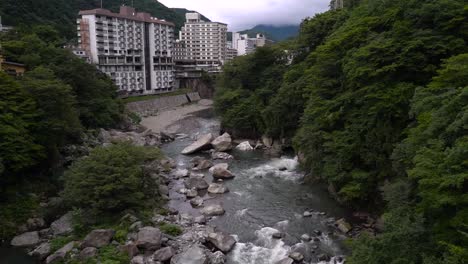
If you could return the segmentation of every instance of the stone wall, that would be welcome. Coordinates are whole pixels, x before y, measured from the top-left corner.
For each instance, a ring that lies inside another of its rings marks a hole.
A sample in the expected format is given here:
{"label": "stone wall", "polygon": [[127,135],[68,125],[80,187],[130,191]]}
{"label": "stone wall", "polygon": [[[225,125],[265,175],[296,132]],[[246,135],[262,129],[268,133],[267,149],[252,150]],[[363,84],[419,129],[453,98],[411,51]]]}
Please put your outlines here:
{"label": "stone wall", "polygon": [[148,116],[157,114],[160,111],[180,106],[187,104],[191,102],[196,102],[200,100],[200,95],[196,92],[192,93],[184,94],[181,95],[169,96],[143,101],[133,102],[126,104],[126,108],[130,111],[136,113],[141,116]]}

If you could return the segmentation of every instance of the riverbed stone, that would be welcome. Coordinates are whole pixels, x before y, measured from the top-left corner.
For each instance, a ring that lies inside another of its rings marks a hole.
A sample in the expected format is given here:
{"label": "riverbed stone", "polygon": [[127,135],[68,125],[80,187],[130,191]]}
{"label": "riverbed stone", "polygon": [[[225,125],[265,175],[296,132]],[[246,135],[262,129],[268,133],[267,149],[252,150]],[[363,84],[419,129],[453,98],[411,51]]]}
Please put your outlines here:
{"label": "riverbed stone", "polygon": [[245,141],[236,146],[236,149],[243,151],[250,151],[254,150],[254,149],[250,143],[249,141]]}
{"label": "riverbed stone", "polygon": [[212,159],[215,160],[227,160],[235,158],[231,155],[227,153],[223,152],[213,152],[211,155]]}
{"label": "riverbed stone", "polygon": [[289,254],[289,258],[293,259],[296,262],[302,262],[304,259],[304,257],[301,253],[297,252],[293,252]]}
{"label": "riverbed stone", "polygon": [[35,249],[30,253],[30,255],[40,260],[44,260],[51,252],[51,245],[49,242],[45,242],[41,244]]}
{"label": "riverbed stone", "polygon": [[44,219],[43,218],[39,218],[35,217],[37,218],[31,218],[27,220],[27,227],[28,231],[36,231],[44,227],[45,227],[46,224]]}
{"label": "riverbed stone", "polygon": [[132,258],[130,263],[133,264],[145,264],[145,257],[143,255],[140,255],[136,256]]}
{"label": "riverbed stone", "polygon": [[46,264],[49,264],[58,263],[65,259],[66,255],[72,251],[74,247],[76,242],[75,241],[71,241],[73,242],[70,242],[61,248],[51,255],[47,257],[46,262]]}
{"label": "riverbed stone", "polygon": [[81,260],[86,260],[92,258],[96,256],[98,252],[98,249],[94,247],[86,247],[80,252],[78,258]]}
{"label": "riverbed stone", "polygon": [[199,139],[190,145],[185,148],[182,152],[182,154],[187,155],[192,154],[199,151],[209,148],[211,146],[211,142],[212,142],[214,138],[212,134],[210,133],[208,134],[202,135]]}
{"label": "riverbed stone", "polygon": [[118,250],[123,253],[128,254],[129,258],[132,258],[138,254],[139,254],[139,250],[135,243],[134,242],[130,242],[123,245],[118,246]]}
{"label": "riverbed stone", "polygon": [[235,177],[232,172],[228,170],[228,164],[226,163],[221,163],[212,167],[212,168],[211,172],[214,178],[219,179],[230,179]]}
{"label": "riverbed stone", "polygon": [[198,195],[198,193],[196,189],[191,189],[186,193],[186,197],[190,199],[193,198],[197,197]]}
{"label": "riverbed stone", "polygon": [[98,229],[90,232],[85,238],[82,243],[81,247],[84,248],[91,247],[100,248],[109,245],[113,237],[114,237],[115,231],[110,229]]}
{"label": "riverbed stone", "polygon": [[144,227],[139,230],[136,243],[137,247],[144,250],[156,250],[160,248],[161,246],[162,233],[161,232],[158,228],[151,227],[147,226],[149,227]]}
{"label": "riverbed stone", "polygon": [[288,258],[283,259],[275,263],[276,264],[293,264],[294,262],[294,260],[288,257]]}
{"label": "riverbed stone", "polygon": [[218,249],[222,251],[223,253],[227,253],[231,251],[235,244],[237,243],[235,239],[230,235],[223,232],[217,232],[215,233],[210,233],[208,236],[207,240],[212,244]]}
{"label": "riverbed stone", "polygon": [[198,196],[190,200],[191,205],[192,205],[196,207],[202,206],[204,202],[203,198],[202,198]]}
{"label": "riverbed stone", "polygon": [[201,208],[201,213],[207,216],[216,216],[223,215],[225,212],[224,208],[219,204],[213,204],[205,206],[202,210]]}
{"label": "riverbed stone", "polygon": [[352,227],[346,220],[342,218],[342,219],[337,220],[335,223],[335,225],[338,229],[339,230],[344,233],[347,233],[351,231]]}
{"label": "riverbed stone", "polygon": [[11,241],[11,245],[17,247],[32,247],[38,244],[39,244],[40,240],[39,233],[36,231],[32,231],[34,232],[27,232],[20,235],[14,237]]}
{"label": "riverbed stone", "polygon": [[193,245],[187,249],[176,255],[171,259],[171,264],[208,264],[208,260],[207,256],[205,252],[200,246],[195,244],[196,245]]}
{"label": "riverbed stone", "polygon": [[68,213],[64,215],[57,220],[52,223],[50,227],[52,232],[54,236],[63,235],[71,233],[73,230],[72,219],[73,215],[72,212],[68,212]]}
{"label": "riverbed stone", "polygon": [[214,165],[213,164],[211,161],[201,157],[196,157],[192,159],[191,159],[190,163],[192,168],[192,170],[198,171],[201,170],[205,170],[210,168]]}
{"label": "riverbed stone", "polygon": [[232,149],[232,140],[231,136],[227,133],[224,133],[224,134],[220,136],[213,140],[211,144],[212,144],[214,149],[219,152],[224,152]]}
{"label": "riverbed stone", "polygon": [[184,183],[185,187],[189,189],[204,190],[208,189],[209,185],[206,181],[206,180],[198,178],[188,178],[190,179],[186,179]]}
{"label": "riverbed stone", "polygon": [[209,193],[216,194],[223,194],[230,191],[229,190],[229,189],[222,184],[215,183],[211,183],[209,186],[208,191]]}
{"label": "riverbed stone", "polygon": [[201,224],[206,224],[207,221],[206,216],[202,215],[198,216],[197,215],[194,219],[194,223]]}
{"label": "riverbed stone", "polygon": [[311,240],[311,238],[308,234],[304,234],[301,236],[301,240],[305,241],[306,242],[307,242]]}
{"label": "riverbed stone", "polygon": [[304,217],[310,217],[314,214],[313,213],[309,211],[305,211],[303,214]]}
{"label": "riverbed stone", "polygon": [[220,251],[216,251],[216,252],[209,254],[209,263],[212,264],[225,264],[227,260],[225,254],[222,254],[224,253]]}
{"label": "riverbed stone", "polygon": [[165,262],[169,260],[174,256],[175,252],[173,248],[171,247],[165,247],[158,250],[152,255],[152,259],[156,261],[158,261]]}
{"label": "riverbed stone", "polygon": [[173,174],[174,178],[178,179],[183,178],[189,177],[190,174],[188,170],[186,169],[180,169],[176,170]]}

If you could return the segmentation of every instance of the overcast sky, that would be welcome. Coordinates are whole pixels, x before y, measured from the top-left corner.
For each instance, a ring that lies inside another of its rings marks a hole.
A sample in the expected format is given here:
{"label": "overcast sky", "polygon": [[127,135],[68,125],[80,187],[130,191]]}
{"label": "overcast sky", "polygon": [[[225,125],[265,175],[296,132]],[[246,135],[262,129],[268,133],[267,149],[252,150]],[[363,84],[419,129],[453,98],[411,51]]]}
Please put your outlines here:
{"label": "overcast sky", "polygon": [[212,20],[229,24],[229,30],[236,31],[248,29],[258,24],[271,24],[276,25],[299,24],[303,18],[322,12],[327,11],[330,0],[160,0],[158,1],[169,7],[174,7],[185,8],[199,12],[206,16]]}

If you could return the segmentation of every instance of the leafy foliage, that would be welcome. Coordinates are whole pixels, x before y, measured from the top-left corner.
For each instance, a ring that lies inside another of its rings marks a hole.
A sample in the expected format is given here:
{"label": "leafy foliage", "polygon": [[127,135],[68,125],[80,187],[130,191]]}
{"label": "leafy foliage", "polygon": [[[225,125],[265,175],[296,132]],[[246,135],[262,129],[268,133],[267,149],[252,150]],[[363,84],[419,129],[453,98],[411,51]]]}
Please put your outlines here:
{"label": "leafy foliage", "polygon": [[64,197],[71,205],[91,212],[97,215],[110,215],[127,210],[145,208],[150,201],[153,205],[158,197],[157,188],[155,188],[154,180],[144,173],[143,164],[148,161],[158,159],[161,155],[158,149],[153,148],[138,147],[122,143],[106,147],[100,147],[93,150],[90,155],[74,163],[65,174],[64,178],[65,182],[65,188],[63,192]]}
{"label": "leafy foliage", "polygon": [[265,50],[234,60],[221,75],[215,105],[227,130],[253,131],[255,136],[266,134],[275,138],[294,138],[294,148],[305,155],[304,167],[312,177],[319,178],[326,182],[338,200],[353,207],[378,208],[376,213],[384,213],[385,231],[375,238],[364,237],[352,243],[353,251],[350,263],[463,263],[467,258],[467,228],[468,216],[466,195],[467,177],[467,75],[468,8],[465,1],[457,0],[424,1],[408,0],[382,1],[363,1],[346,1],[346,8],[321,14],[303,21],[299,36],[294,40],[270,48],[270,58],[293,57],[288,63],[263,60],[260,56]]}

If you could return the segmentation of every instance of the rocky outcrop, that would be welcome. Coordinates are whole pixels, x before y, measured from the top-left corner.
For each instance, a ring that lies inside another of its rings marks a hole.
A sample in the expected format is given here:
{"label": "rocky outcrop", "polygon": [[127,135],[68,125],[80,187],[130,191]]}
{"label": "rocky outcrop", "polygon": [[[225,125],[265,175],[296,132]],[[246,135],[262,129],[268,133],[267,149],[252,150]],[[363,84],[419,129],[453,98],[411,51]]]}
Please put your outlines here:
{"label": "rocky outcrop", "polygon": [[30,232],[24,233],[13,238],[11,242],[12,247],[13,246],[20,247],[32,247],[40,243],[40,239],[39,234],[37,231],[32,231],[34,232]]}
{"label": "rocky outcrop", "polygon": [[46,242],[39,245],[39,246],[30,253],[30,255],[40,260],[44,260],[46,257],[50,255],[51,251],[51,244],[48,242]]}
{"label": "rocky outcrop", "polygon": [[138,248],[145,250],[156,250],[160,248],[161,244],[162,234],[158,228],[150,227],[144,227],[139,230],[139,231],[137,235],[137,239],[136,244]]}
{"label": "rocky outcrop", "polygon": [[201,209],[201,213],[207,216],[216,216],[223,215],[225,212],[224,208],[221,205],[217,204],[211,204],[213,205],[208,205]]}
{"label": "rocky outcrop", "polygon": [[64,215],[57,220],[52,223],[50,227],[51,230],[54,236],[63,235],[71,233],[73,231],[72,220],[72,212],[68,212],[68,213]]}
{"label": "rocky outcrop", "polygon": [[236,243],[236,240],[231,236],[225,233],[221,232],[217,232],[215,233],[210,233],[207,238],[207,241],[214,245],[217,249],[221,250],[224,254],[230,252]]}
{"label": "rocky outcrop", "polygon": [[214,194],[223,194],[230,191],[229,190],[229,189],[222,184],[221,184],[214,183],[210,184],[208,188],[208,192]]}
{"label": "rocky outcrop", "polygon": [[196,245],[193,245],[187,249],[176,255],[171,259],[171,264],[208,264],[208,258],[205,252],[200,246],[195,244]]}
{"label": "rocky outcrop", "polygon": [[81,246],[82,248],[91,247],[100,248],[109,245],[115,233],[115,231],[114,230],[106,229],[97,229],[99,230],[94,230],[89,233],[85,238]]}
{"label": "rocky outcrop", "polygon": [[224,134],[220,136],[213,140],[211,144],[212,144],[213,148],[218,152],[224,152],[232,149],[232,140],[231,136],[228,133],[224,133]]}
{"label": "rocky outcrop", "polygon": [[60,263],[60,262],[64,260],[68,253],[70,253],[73,249],[75,245],[75,242],[73,241],[61,248],[51,255],[47,257],[46,262],[46,264]]}
{"label": "rocky outcrop", "polygon": [[182,154],[187,155],[195,153],[195,152],[209,148],[213,139],[213,135],[210,133],[200,137],[200,138],[189,146],[185,148],[182,152]]}

